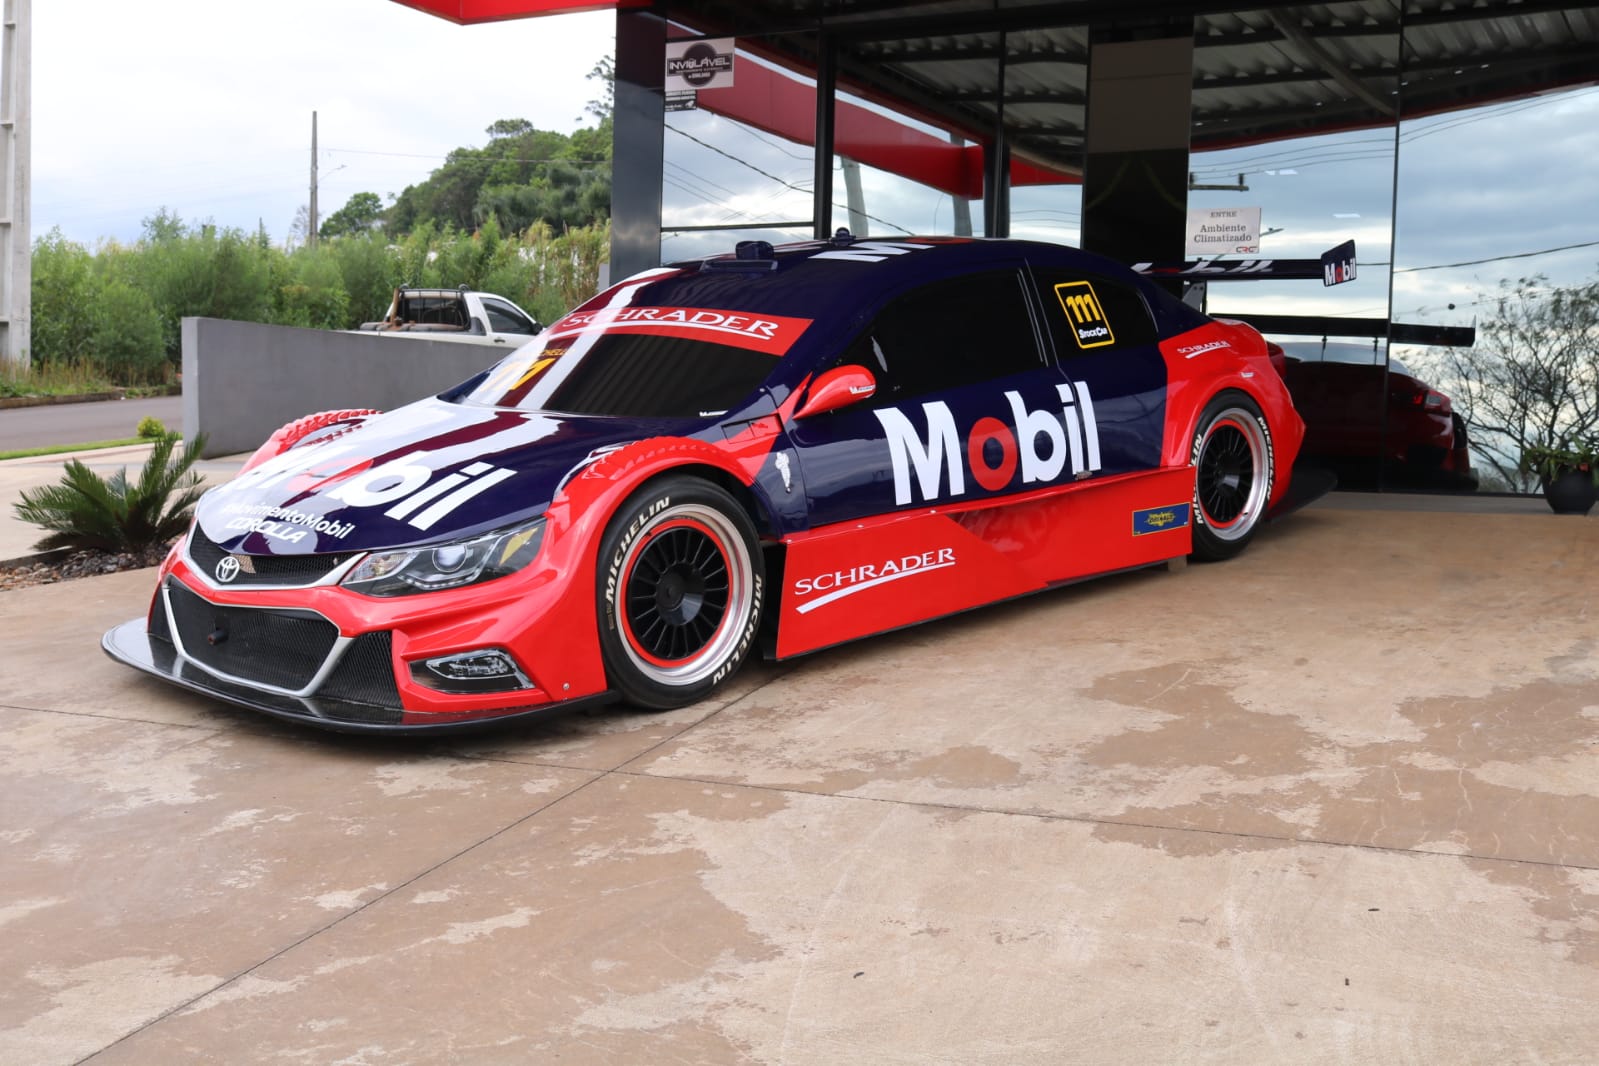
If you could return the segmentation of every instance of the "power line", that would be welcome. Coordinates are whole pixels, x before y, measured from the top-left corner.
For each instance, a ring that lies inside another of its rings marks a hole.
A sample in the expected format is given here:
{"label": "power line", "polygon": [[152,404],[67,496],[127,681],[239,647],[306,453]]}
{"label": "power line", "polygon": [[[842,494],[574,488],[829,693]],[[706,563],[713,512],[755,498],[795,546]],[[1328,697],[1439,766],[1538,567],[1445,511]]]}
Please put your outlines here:
{"label": "power line", "polygon": [[806,191],[778,176],[680,129],[667,125],[667,129],[715,153],[756,172],[766,178],[797,192],[802,192]]}
{"label": "power line", "polygon": [[[1229,163],[1209,163],[1194,166],[1196,173],[1206,174],[1213,170],[1219,173],[1258,173],[1265,169],[1283,169],[1363,158],[1379,158],[1392,150],[1380,151],[1376,148],[1354,148],[1358,145],[1392,145],[1393,137],[1356,137],[1336,144],[1283,148],[1257,155],[1241,157]],[[1480,112],[1453,115],[1419,128],[1401,129],[1397,137],[1400,142],[1413,142],[1436,133],[1483,121],[1505,117],[1552,103],[1567,102],[1579,93],[1553,95],[1525,101],[1514,101],[1484,109]],[[1372,153],[1368,156],[1358,154],[1344,157],[1352,149],[1357,153]]]}
{"label": "power line", "polygon": [[[1570,250],[1592,247],[1599,247],[1599,241],[1589,241],[1533,251],[1517,253],[1460,262],[1394,269],[1392,273],[1397,274],[1442,269],[1449,269],[1512,260],[1528,258]],[[1364,264],[1360,265],[1380,265],[1380,264]]]}
{"label": "power line", "polygon": [[[535,164],[569,163],[609,167],[614,161],[598,157],[569,157],[551,158],[480,156],[475,161],[495,164],[508,162],[512,163]],[[359,155],[449,161],[449,154],[441,155],[434,153],[411,153],[326,147],[321,150],[329,154],[338,152]],[[464,149],[468,151],[484,151],[481,149]]]}
{"label": "power line", "polygon": [[[668,126],[667,129],[698,144],[707,149],[747,168],[795,192],[810,194],[811,190],[805,189],[730,153],[676,127]],[[914,232],[901,225],[867,213],[865,217],[872,221],[877,222],[906,234]],[[830,206],[835,208],[846,206],[835,201]]]}

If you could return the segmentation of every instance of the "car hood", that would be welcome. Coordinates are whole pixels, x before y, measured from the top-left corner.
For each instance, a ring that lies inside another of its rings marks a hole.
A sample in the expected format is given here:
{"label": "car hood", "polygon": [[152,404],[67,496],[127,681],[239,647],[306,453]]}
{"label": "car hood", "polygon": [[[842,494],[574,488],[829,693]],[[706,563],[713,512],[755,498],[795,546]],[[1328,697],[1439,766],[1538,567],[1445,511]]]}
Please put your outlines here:
{"label": "car hood", "polygon": [[690,427],[682,423],[555,415],[457,404],[431,398],[370,419],[350,432],[276,456],[207,494],[197,508],[197,522],[207,537],[228,553],[290,555],[373,550],[447,541],[512,524],[542,514],[570,474],[603,453],[639,439],[677,433]]}

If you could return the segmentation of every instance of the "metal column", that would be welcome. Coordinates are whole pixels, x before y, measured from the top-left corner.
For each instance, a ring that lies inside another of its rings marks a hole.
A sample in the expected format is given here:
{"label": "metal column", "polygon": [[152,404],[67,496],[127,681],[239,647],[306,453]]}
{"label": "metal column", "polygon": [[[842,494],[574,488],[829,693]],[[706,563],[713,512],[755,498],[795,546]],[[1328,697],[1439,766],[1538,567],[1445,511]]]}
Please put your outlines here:
{"label": "metal column", "polygon": [[1191,14],[1149,24],[1121,25],[1115,19],[1091,24],[1083,198],[1082,248],[1124,262],[1183,258],[1195,25]]}
{"label": "metal column", "polygon": [[4,0],[3,42],[0,46],[0,140],[3,144],[0,179],[0,360],[25,369],[30,363],[31,325],[30,143],[31,47],[31,0]]}
{"label": "metal column", "polygon": [[616,24],[615,97],[613,116],[612,233],[611,238],[610,278],[617,281],[660,264],[665,117],[663,91],[666,33],[666,21],[655,14],[617,9]]}

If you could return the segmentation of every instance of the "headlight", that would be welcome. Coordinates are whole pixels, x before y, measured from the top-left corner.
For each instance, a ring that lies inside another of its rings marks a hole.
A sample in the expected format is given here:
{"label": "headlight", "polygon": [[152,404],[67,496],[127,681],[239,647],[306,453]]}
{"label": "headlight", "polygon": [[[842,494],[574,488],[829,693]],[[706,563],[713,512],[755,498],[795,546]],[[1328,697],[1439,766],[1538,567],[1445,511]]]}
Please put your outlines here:
{"label": "headlight", "polygon": [[364,558],[342,581],[344,586],[370,596],[394,596],[459,587],[508,575],[527,565],[537,555],[544,529],[544,518],[525,525],[472,538],[424,548],[373,553]]}

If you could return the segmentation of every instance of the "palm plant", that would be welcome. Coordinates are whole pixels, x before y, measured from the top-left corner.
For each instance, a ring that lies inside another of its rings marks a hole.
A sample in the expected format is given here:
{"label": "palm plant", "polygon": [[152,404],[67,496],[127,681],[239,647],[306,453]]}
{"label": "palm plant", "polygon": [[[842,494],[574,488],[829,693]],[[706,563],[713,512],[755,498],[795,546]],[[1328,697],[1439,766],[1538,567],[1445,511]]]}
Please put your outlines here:
{"label": "palm plant", "polygon": [[23,492],[13,509],[18,518],[51,532],[33,546],[37,551],[61,548],[94,549],[117,552],[138,552],[170,541],[184,532],[192,518],[193,507],[204,492],[202,475],[189,469],[203,449],[204,435],[198,436],[174,459],[178,436],[171,435],[158,438],[137,480],[130,484],[126,467],[105,479],[76,459],[68,460],[61,483]]}

